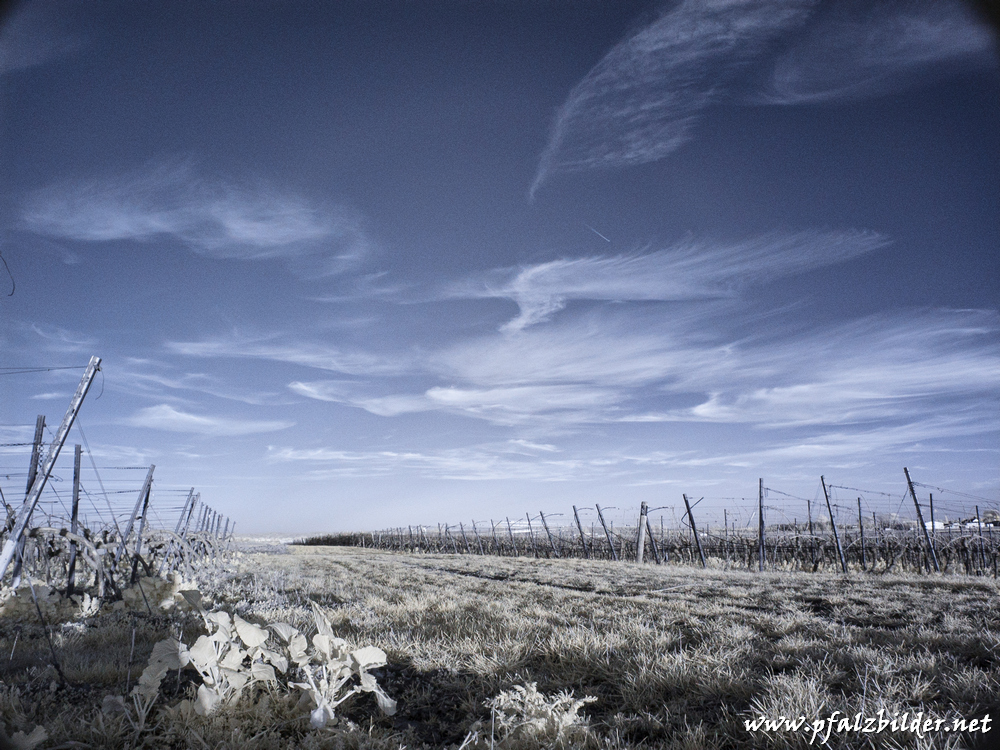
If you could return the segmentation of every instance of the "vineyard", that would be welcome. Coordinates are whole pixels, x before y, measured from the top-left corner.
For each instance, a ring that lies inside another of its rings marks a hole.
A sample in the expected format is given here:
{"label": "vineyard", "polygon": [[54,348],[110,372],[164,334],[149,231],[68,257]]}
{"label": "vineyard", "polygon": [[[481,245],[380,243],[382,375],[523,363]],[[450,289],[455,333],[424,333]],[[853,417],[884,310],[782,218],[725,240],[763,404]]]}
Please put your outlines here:
{"label": "vineyard", "polygon": [[[747,506],[723,508],[721,524],[695,523],[700,501],[683,496],[683,514],[668,521],[654,509],[573,508],[570,524],[545,511],[522,519],[409,527],[314,537],[296,545],[235,537],[233,523],[204,503],[193,488],[156,486],[154,466],[98,465],[76,416],[100,363],[94,358],[62,422],[47,442],[45,418],[36,419],[33,440],[6,443],[7,456],[23,459],[26,472],[6,474],[0,604],[0,748],[427,748],[532,750],[545,747],[682,749],[805,746],[808,735],[753,735],[747,722],[783,712],[814,716],[832,707],[843,712],[921,712],[944,720],[993,714],[1000,674],[997,621],[997,514],[984,498],[938,503],[905,471],[906,491],[881,505],[857,498],[855,524],[847,523],[843,487],[820,480],[822,499],[795,498],[759,483],[755,515]],[[898,733],[866,738],[866,747],[973,747],[977,737],[967,732],[922,744]],[[80,436],[70,467],[57,461],[74,424]],[[804,521],[784,519],[780,497],[805,503]],[[14,481],[26,487],[20,509],[9,503]],[[828,747],[857,747],[856,737],[832,737]],[[899,512],[904,500],[912,504],[915,519]],[[56,489],[72,471],[71,490]]]}
{"label": "vineyard", "polygon": [[[686,495],[684,519],[672,529],[666,528],[662,514],[655,524],[644,504],[636,513],[636,519],[615,525],[600,505],[585,509],[572,506],[573,526],[552,524],[553,514],[526,515],[523,519],[436,525],[436,529],[413,525],[370,532],[318,536],[302,540],[303,544],[349,546],[413,553],[468,554],[514,557],[573,558],[721,567],[735,570],[836,571],[939,573],[997,577],[1000,513],[991,507],[981,514],[977,504],[965,520],[949,523],[900,518],[899,513],[864,516],[859,496],[854,524],[838,524],[834,512],[822,519],[766,525],[757,521],[763,514],[765,489],[761,480],[760,516],[751,519],[756,527],[752,529],[725,520],[721,528],[694,524],[692,505]],[[922,515],[915,482],[908,482],[916,513]],[[595,510],[597,524],[582,525],[581,512]],[[821,486],[828,499],[831,489],[821,477]],[[933,493],[926,507],[934,518]],[[811,502],[805,501],[809,515]]]}

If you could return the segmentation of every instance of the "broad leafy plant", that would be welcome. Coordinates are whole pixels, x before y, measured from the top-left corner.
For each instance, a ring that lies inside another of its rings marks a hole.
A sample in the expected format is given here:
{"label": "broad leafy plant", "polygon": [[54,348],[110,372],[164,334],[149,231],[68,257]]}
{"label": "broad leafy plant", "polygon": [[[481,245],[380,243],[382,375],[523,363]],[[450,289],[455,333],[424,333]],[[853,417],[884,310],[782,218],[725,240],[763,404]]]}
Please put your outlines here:
{"label": "broad leafy plant", "polygon": [[257,684],[300,691],[303,701],[309,706],[312,727],[320,728],[335,718],[335,708],[357,692],[373,692],[381,710],[388,715],[395,713],[396,703],[385,694],[369,670],[386,665],[386,653],[372,645],[351,651],[346,641],[335,636],[329,620],[320,607],[313,603],[313,614],[317,632],[308,640],[305,634],[287,623],[276,623],[264,628],[224,611],[207,612],[202,606],[200,593],[194,589],[180,592],[188,603],[201,615],[207,631],[189,647],[177,638],[168,638],[155,644],[149,663],[131,694],[136,716],[134,723],[139,732],[158,696],[162,681],[170,670],[194,668],[202,679],[194,700],[184,700],[171,710],[184,715],[208,715],[218,707],[235,703],[247,687]]}

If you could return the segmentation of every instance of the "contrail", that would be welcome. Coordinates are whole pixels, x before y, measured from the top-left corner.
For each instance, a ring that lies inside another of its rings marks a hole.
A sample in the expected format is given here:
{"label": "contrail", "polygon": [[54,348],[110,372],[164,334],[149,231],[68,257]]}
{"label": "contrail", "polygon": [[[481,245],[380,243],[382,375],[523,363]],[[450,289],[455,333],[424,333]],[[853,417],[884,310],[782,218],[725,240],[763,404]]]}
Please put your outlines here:
{"label": "contrail", "polygon": [[588,224],[585,223],[585,226],[589,229],[607,242],[611,244],[611,240],[606,237]]}

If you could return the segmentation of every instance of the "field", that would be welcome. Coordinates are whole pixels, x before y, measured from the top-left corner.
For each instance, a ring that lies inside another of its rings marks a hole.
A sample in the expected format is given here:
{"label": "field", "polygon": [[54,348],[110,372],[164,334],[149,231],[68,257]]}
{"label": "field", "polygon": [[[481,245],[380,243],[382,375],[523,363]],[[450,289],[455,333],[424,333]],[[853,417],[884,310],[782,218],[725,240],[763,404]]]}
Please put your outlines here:
{"label": "field", "polygon": [[[335,633],[354,647],[374,645],[386,651],[388,665],[372,672],[399,708],[393,716],[381,715],[371,694],[357,695],[336,710],[340,721],[312,730],[307,715],[272,690],[260,689],[208,716],[186,716],[164,709],[193,689],[191,670],[169,674],[146,726],[138,730],[112,701],[136,681],[156,641],[176,633],[188,644],[203,629],[193,615],[124,609],[53,628],[51,648],[39,621],[0,619],[0,664],[4,664],[0,710],[10,733],[43,725],[48,738],[37,747],[379,748],[538,747],[677,748],[804,747],[823,739],[806,726],[797,731],[749,731],[748,719],[805,716],[810,723],[832,714],[894,717],[923,711],[922,719],[974,719],[996,715],[1000,685],[1000,586],[988,577],[770,572],[761,573],[685,566],[436,554],[406,554],[359,548],[289,546],[234,556],[199,585],[211,605],[258,623],[288,622],[308,633],[313,601],[326,612]],[[878,733],[832,732],[825,747],[963,747],[969,736],[937,731],[921,737],[888,729]],[[562,690],[593,702],[554,701]],[[52,665],[54,654],[70,685],[61,684]],[[543,698],[515,690],[534,683]],[[996,738],[1000,730],[976,738]]]}

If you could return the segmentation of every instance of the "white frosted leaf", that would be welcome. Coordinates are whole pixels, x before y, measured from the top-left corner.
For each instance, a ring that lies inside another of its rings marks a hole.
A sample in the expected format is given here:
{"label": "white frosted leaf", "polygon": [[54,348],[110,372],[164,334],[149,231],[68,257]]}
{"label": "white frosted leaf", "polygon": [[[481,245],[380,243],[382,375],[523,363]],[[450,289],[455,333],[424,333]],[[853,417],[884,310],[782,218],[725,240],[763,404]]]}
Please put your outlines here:
{"label": "white frosted leaf", "polygon": [[314,618],[318,633],[333,637],[333,632],[332,627],[325,613],[316,602],[310,602],[313,610]]}
{"label": "white frosted leaf", "polygon": [[286,643],[289,643],[296,634],[300,633],[297,629],[286,623],[275,623],[268,626]]}
{"label": "white frosted leaf", "polygon": [[260,662],[254,662],[251,668],[251,677],[255,680],[268,682],[273,684],[277,682],[276,675],[274,669],[271,665]]}
{"label": "white frosted leaf", "polygon": [[312,727],[318,729],[324,727],[326,723],[334,718],[333,710],[324,702],[310,713],[310,723]]}
{"label": "white frosted leaf", "polygon": [[387,665],[387,657],[384,651],[374,646],[368,646],[351,652],[350,656],[360,670],[371,669]]}
{"label": "white frosted leaf", "polygon": [[288,647],[289,654],[294,662],[301,667],[310,662],[310,657],[308,653],[308,643],[305,637],[302,633],[296,633],[289,642]]}
{"label": "white frosted leaf", "polygon": [[186,666],[190,660],[189,652],[186,646],[176,638],[167,638],[156,643],[153,648],[150,659],[150,663],[157,662],[164,664],[167,669],[180,669]]}
{"label": "white frosted leaf", "polygon": [[212,641],[208,636],[202,635],[197,639],[195,643],[188,652],[191,660],[199,669],[204,670],[217,665],[218,659],[216,651]]}
{"label": "white frosted leaf", "polygon": [[268,638],[268,631],[244,620],[236,614],[233,619],[236,631],[243,643],[249,648],[254,648],[262,645]]}
{"label": "white frosted leaf", "polygon": [[207,715],[213,711],[220,701],[221,697],[218,692],[202,684],[198,689],[194,708],[196,713],[203,716]]}
{"label": "white frosted leaf", "polygon": [[281,672],[283,673],[287,671],[288,665],[288,659],[279,653],[277,652],[266,649],[261,649],[260,651],[263,658]]}
{"label": "white frosted leaf", "polygon": [[323,633],[318,633],[313,636],[312,642],[315,649],[326,659],[330,659],[332,651],[332,640],[331,636]]}
{"label": "white frosted leaf", "polygon": [[182,590],[177,593],[181,594],[191,607],[197,610],[202,610],[202,593],[196,589],[191,590]]}
{"label": "white frosted leaf", "polygon": [[221,670],[221,675],[230,690],[235,691],[229,698],[230,702],[235,701],[238,697],[240,692],[249,680],[250,676],[246,671],[240,670],[223,669]]}
{"label": "white frosted leaf", "polygon": [[233,647],[229,649],[223,658],[219,662],[219,666],[226,669],[235,670],[240,669],[247,654],[241,649]]}

